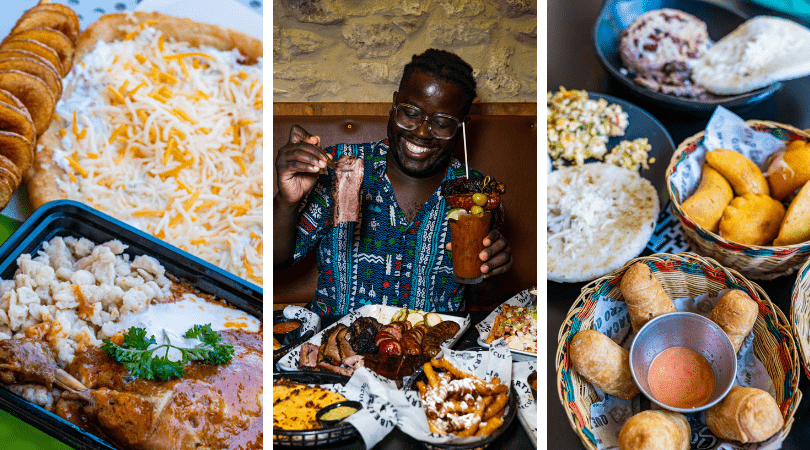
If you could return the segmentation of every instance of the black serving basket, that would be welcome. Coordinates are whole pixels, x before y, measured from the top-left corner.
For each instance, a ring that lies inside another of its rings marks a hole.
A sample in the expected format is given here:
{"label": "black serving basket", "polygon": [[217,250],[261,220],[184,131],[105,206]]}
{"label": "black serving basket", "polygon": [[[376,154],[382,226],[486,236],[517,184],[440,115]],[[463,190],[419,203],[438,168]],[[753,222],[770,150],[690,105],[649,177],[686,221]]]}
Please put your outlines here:
{"label": "black serving basket", "polygon": [[[442,444],[419,441],[429,450],[483,450],[487,448],[501,436],[510,425],[517,413],[517,399],[518,395],[513,385],[510,382],[509,399],[504,411],[502,419],[503,424],[490,435],[473,441],[462,443],[444,443]],[[427,378],[422,369],[413,378],[412,386],[416,387],[416,382],[421,381],[427,384]],[[483,347],[474,347],[466,350],[475,351],[488,350]]]}
{"label": "black serving basket", "polygon": [[[357,430],[350,423],[340,422],[336,427],[316,430],[273,430],[273,445],[289,447],[305,447],[320,448],[324,446],[336,444],[354,439],[359,436]],[[290,372],[276,373],[272,376],[274,382],[282,378],[295,382],[311,385],[336,384],[344,385],[349,381],[349,377],[333,373],[320,372],[294,371]]]}
{"label": "black serving basket", "polygon": [[[279,349],[273,352],[273,365],[275,366],[281,358],[291,350],[302,344],[311,338],[315,333],[315,329],[310,329],[302,334],[301,331],[303,327],[300,327],[294,331],[294,335],[289,339],[288,343],[280,342],[283,346]],[[273,324],[286,320],[283,315],[283,310],[273,311]]]}
{"label": "black serving basket", "polygon": [[[60,200],[47,203],[35,211],[32,215],[0,248],[0,278],[9,280],[17,269],[17,258],[23,254],[36,254],[43,243],[55,237],[68,237],[85,238],[99,244],[115,239],[128,246],[124,252],[132,257],[146,255],[156,258],[165,268],[167,274],[189,283],[201,291],[227,301],[231,305],[261,319],[263,290],[257,286],[109,216],[81,203],[67,200]],[[76,426],[56,415],[4,389],[0,389],[0,407],[16,417],[77,449],[86,450],[119,450],[116,446]]]}

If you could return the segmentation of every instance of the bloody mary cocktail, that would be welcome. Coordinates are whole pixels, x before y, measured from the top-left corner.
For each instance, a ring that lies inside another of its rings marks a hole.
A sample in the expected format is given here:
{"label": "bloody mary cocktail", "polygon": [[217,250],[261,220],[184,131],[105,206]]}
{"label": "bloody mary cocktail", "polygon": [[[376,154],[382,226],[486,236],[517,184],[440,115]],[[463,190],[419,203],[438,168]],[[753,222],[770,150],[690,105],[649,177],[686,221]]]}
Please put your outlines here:
{"label": "bloody mary cocktail", "polygon": [[456,218],[449,218],[452,247],[452,260],[455,280],[460,283],[467,284],[475,284],[481,282],[483,278],[480,268],[483,263],[478,255],[484,250],[483,241],[490,231],[491,214],[487,211],[476,214],[466,213],[457,214]]}

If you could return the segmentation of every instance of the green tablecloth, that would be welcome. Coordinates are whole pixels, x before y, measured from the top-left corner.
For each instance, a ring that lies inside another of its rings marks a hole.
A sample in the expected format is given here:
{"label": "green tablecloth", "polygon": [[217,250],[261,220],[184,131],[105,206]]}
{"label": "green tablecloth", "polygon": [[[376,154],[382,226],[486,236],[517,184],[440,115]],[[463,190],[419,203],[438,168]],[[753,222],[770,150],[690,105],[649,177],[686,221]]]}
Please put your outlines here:
{"label": "green tablecloth", "polygon": [[71,450],[71,447],[52,437],[42,431],[2,410],[0,410],[0,448],[19,450],[42,450],[46,449],[63,450]]}
{"label": "green tablecloth", "polygon": [[[6,449],[23,450],[38,450],[42,449],[69,450],[72,448],[40,430],[5,411],[0,410],[0,448]],[[6,241],[23,222],[0,215],[0,244]]]}

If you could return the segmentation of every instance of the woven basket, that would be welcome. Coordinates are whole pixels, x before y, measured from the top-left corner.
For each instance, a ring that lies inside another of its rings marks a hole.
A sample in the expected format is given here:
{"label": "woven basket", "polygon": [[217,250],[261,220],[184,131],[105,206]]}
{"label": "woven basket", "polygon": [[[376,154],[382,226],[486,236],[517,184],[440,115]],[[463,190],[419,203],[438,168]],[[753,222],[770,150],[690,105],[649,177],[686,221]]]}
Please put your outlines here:
{"label": "woven basket", "polygon": [[799,269],[792,293],[790,315],[792,328],[797,345],[799,355],[803,364],[806,373],[810,378],[810,279],[810,259]]}
{"label": "woven basket", "polygon": [[[680,144],[673,155],[666,172],[666,177],[673,215],[680,221],[685,239],[693,250],[699,254],[713,258],[724,266],[735,269],[750,279],[767,280],[794,273],[810,254],[810,242],[785,246],[761,246],[743,245],[731,242],[701,227],[688,218],[681,207],[678,190],[671,181],[672,174],[677,171],[679,164],[691,155],[703,141],[704,132],[700,132]],[[757,131],[766,132],[784,141],[797,140],[810,141],[810,134],[791,126],[768,121],[749,120],[745,123]]]}
{"label": "woven basket", "polygon": [[572,306],[559,332],[556,359],[558,393],[570,423],[586,448],[596,450],[597,446],[591,427],[590,406],[599,399],[593,386],[571,368],[568,351],[570,339],[579,331],[593,328],[594,315],[597,299],[602,296],[618,299],[622,298],[619,287],[622,274],[635,262],[641,261],[648,265],[671,299],[693,297],[701,294],[712,293],[731,288],[743,290],[759,304],[759,313],[754,326],[754,353],[764,365],[773,380],[777,395],[776,400],[785,419],[785,424],[781,433],[784,440],[791,428],[795,411],[801,399],[798,383],[800,372],[798,356],[787,318],[770,300],[761,288],[745,279],[736,271],[724,268],[715,261],[692,253],[660,254],[637,258],[627,262],[625,266],[586,285]]}

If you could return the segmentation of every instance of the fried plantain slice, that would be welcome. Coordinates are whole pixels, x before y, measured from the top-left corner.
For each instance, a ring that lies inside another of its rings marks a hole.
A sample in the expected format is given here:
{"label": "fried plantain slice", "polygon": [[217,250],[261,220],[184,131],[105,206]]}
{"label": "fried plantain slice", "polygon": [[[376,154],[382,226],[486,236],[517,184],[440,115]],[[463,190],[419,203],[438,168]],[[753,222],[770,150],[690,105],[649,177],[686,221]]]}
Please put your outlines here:
{"label": "fried plantain slice", "polygon": [[10,34],[7,39],[31,39],[39,42],[53,49],[58,54],[61,66],[69,68],[72,67],[73,54],[75,50],[73,44],[68,37],[61,32],[54,29],[41,27],[37,28],[29,29]]}
{"label": "fried plantain slice", "polygon": [[34,144],[36,137],[35,130],[32,118],[25,107],[15,98],[19,105],[10,103],[4,100],[5,95],[12,95],[3,90],[0,94],[0,131],[10,131],[21,135]]}
{"label": "fried plantain slice", "polygon": [[0,89],[6,90],[19,99],[25,106],[32,118],[37,136],[44,132],[50,122],[55,109],[56,101],[45,82],[34,76],[18,70],[6,70],[0,72]]}
{"label": "fried plantain slice", "polygon": [[18,167],[9,159],[2,155],[0,155],[0,176],[6,176],[11,183],[11,188],[16,189],[21,184],[22,180],[22,173]]}
{"label": "fried plantain slice", "polygon": [[0,71],[7,70],[18,70],[35,76],[45,82],[56,101],[61,97],[62,87],[62,83],[60,75],[53,66],[46,62],[44,63],[33,58],[15,56],[17,57],[0,57]]}
{"label": "fried plantain slice", "polygon": [[67,15],[72,24],[71,27],[77,31],[77,39],[81,32],[80,23],[79,18],[75,11],[67,5],[56,3],[52,3],[48,0],[42,0],[39,4],[31,9],[41,9],[57,11]]}
{"label": "fried plantain slice", "polygon": [[41,28],[48,28],[60,31],[70,39],[71,43],[75,44],[81,31],[75,25],[72,18],[60,11],[52,10],[36,6],[23,14],[12,29],[10,35],[20,31]]}
{"label": "fried plantain slice", "polygon": [[34,155],[33,144],[25,138],[19,134],[7,131],[0,131],[0,154],[9,159],[13,164],[17,166],[21,173],[25,173],[32,163]]}
{"label": "fried plantain slice", "polygon": [[60,76],[65,77],[70,70],[70,67],[64,68],[59,56],[55,50],[36,40],[10,37],[0,43],[0,50],[11,50],[26,51],[41,57],[48,61],[58,69]]}
{"label": "fried plantain slice", "polygon": [[5,208],[8,204],[16,188],[11,185],[12,181],[5,176],[0,173],[0,209]]}

